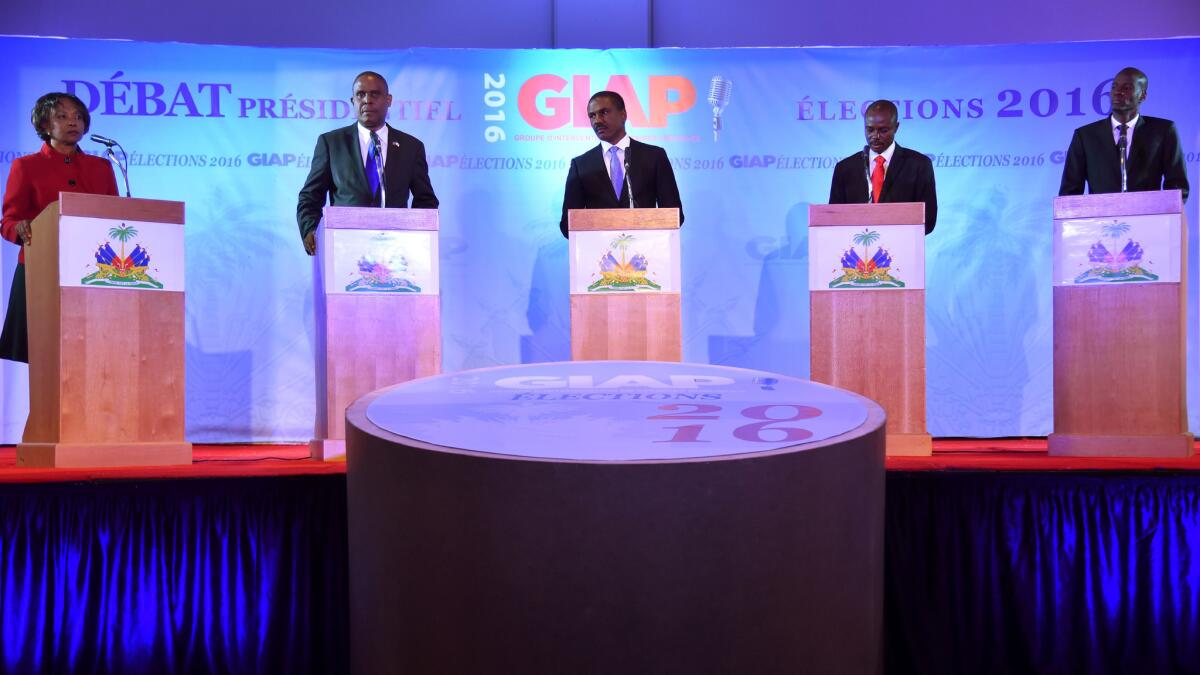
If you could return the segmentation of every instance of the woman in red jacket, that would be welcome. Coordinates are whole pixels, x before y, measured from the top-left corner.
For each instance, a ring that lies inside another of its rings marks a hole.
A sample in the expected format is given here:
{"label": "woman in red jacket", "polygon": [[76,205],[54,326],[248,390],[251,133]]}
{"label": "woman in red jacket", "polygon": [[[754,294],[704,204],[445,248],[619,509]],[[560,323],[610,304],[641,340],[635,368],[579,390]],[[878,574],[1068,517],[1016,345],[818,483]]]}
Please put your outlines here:
{"label": "woman in red jacket", "polygon": [[[44,142],[40,152],[15,159],[11,167],[4,195],[0,232],[5,240],[24,246],[34,245],[31,223],[47,206],[58,200],[60,192],[78,192],[118,196],[115,175],[109,161],[86,154],[77,146],[90,129],[90,114],[80,99],[68,93],[49,93],[39,98],[32,111],[31,120],[36,133]],[[24,254],[22,249],[14,276],[0,340],[0,358],[28,363],[28,340],[26,320]]]}

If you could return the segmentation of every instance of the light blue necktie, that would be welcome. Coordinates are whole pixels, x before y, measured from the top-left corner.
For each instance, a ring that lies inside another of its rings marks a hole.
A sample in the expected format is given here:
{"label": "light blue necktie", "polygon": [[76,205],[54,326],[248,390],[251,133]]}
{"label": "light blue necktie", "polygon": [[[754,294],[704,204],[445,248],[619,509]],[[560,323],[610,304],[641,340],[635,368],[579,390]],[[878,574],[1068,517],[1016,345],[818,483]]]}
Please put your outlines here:
{"label": "light blue necktie", "polygon": [[609,149],[610,159],[610,175],[615,195],[619,202],[624,180],[623,167],[618,155],[620,149],[614,145]]}

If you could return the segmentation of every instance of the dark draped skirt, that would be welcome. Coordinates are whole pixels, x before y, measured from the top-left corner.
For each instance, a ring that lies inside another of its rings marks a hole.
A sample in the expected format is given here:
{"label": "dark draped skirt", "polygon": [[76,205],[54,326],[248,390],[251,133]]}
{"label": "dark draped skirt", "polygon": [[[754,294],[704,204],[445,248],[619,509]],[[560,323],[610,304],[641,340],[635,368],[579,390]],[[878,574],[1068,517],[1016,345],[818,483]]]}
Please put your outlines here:
{"label": "dark draped skirt", "polygon": [[26,309],[25,274],[25,264],[17,264],[10,293],[8,306],[0,336],[0,358],[28,363],[28,335]]}

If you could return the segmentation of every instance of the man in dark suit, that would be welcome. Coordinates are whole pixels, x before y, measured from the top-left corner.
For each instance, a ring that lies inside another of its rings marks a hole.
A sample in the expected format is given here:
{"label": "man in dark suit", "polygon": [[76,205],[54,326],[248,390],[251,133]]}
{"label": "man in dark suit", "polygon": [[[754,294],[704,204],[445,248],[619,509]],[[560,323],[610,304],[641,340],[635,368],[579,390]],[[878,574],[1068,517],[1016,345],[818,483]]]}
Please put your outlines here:
{"label": "man in dark suit", "polygon": [[878,100],[869,105],[864,116],[867,148],[840,161],[834,169],[829,200],[829,204],[925,202],[925,233],[930,234],[936,225],[937,215],[936,189],[932,161],[922,153],[898,146],[893,139],[900,125],[896,105],[889,100]]}
{"label": "man in dark suit", "polygon": [[590,123],[602,143],[572,160],[566,183],[560,227],[563,236],[568,236],[568,210],[587,208],[628,208],[630,204],[630,185],[633,191],[633,207],[638,208],[680,208],[680,224],[683,220],[680,196],[671,164],[664,149],[631,139],[625,132],[626,115],[624,99],[616,92],[602,91],[591,96],[587,107]]}
{"label": "man in dark suit", "polygon": [[[330,205],[349,206],[379,206],[384,193],[388,208],[407,208],[410,193],[413,208],[437,208],[439,203],[431,184],[424,146],[417,138],[386,125],[385,118],[392,101],[387,83],[380,74],[368,71],[356,76],[353,85],[351,102],[357,114],[357,122],[353,125],[325,133],[319,137],[314,151],[310,172],[299,194],[297,220],[306,251],[310,256],[315,253],[315,232],[328,196]],[[383,180],[380,184],[379,167],[382,167]]]}
{"label": "man in dark suit", "polygon": [[[1059,195],[1083,195],[1085,182],[1089,193],[1107,193],[1180,189],[1186,202],[1189,188],[1179,136],[1173,121],[1139,115],[1139,107],[1146,97],[1148,81],[1146,75],[1136,68],[1124,68],[1114,78],[1111,87],[1111,116],[1076,129],[1069,148],[1061,180]],[[1125,155],[1125,182],[1123,186],[1121,166],[1122,151]]]}

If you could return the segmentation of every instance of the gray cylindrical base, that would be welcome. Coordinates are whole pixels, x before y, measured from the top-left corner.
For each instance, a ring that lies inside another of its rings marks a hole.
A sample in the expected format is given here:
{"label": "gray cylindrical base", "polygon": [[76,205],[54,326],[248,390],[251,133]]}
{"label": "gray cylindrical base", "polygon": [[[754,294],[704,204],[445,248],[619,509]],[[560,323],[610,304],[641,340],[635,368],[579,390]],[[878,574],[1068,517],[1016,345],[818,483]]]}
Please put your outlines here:
{"label": "gray cylindrical base", "polygon": [[394,436],[369,423],[364,412],[375,394],[359,401],[347,412],[352,671],[356,673],[554,673],[789,673],[882,674],[882,583],[884,472],[883,413],[873,403],[867,423],[854,431],[805,449],[714,460],[628,463],[553,462],[453,451]]}

